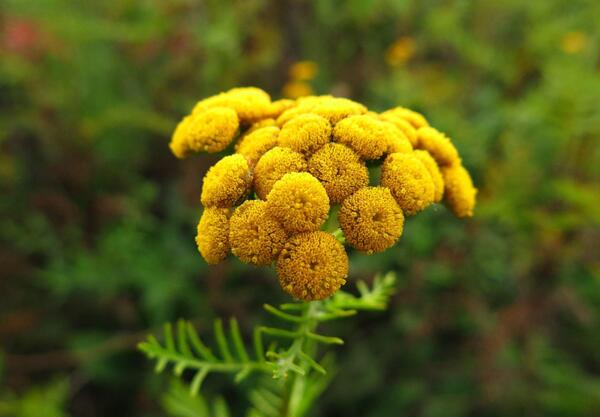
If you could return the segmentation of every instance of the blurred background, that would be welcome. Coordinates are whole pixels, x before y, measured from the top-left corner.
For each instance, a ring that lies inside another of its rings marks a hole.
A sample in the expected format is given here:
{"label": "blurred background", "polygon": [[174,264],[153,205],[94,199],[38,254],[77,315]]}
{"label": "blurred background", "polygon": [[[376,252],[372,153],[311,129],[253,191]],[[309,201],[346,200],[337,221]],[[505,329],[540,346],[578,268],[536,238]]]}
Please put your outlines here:
{"label": "blurred background", "polygon": [[[287,301],[271,270],[248,267],[234,260],[209,269],[194,248],[202,175],[218,154],[177,161],[166,147],[174,126],[198,99],[235,86],[252,85],[266,89],[275,98],[330,93],[360,100],[376,111],[401,104],[423,112],[432,124],[452,136],[480,191],[475,218],[461,222],[439,205],[410,220],[398,247],[373,257],[351,253],[351,279],[371,279],[377,271],[396,270],[401,282],[391,310],[383,314],[367,314],[332,327],[348,343],[338,351],[339,372],[313,416],[600,416],[600,194],[600,2],[593,0],[495,1],[405,0],[109,0],[2,0],[0,10],[0,417],[167,416],[163,394],[170,381],[168,375],[154,376],[151,364],[134,348],[137,342],[165,322],[187,317],[207,332],[214,316],[237,316],[245,333],[264,318],[260,305]],[[205,385],[208,394],[223,394],[237,416],[246,405],[237,388],[216,377]]]}

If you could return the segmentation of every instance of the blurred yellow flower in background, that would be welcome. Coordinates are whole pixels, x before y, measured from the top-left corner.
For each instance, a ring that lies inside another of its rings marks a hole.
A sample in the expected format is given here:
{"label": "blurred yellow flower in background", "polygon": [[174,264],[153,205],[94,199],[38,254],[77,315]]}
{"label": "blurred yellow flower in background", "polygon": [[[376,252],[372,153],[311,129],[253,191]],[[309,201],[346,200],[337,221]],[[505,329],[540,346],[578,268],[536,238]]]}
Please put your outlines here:
{"label": "blurred yellow flower in background", "polygon": [[566,53],[571,54],[575,54],[580,52],[584,49],[587,44],[588,40],[588,36],[584,33],[580,31],[572,31],[565,34],[562,38],[560,42],[560,46],[562,50]]}
{"label": "blurred yellow flower in background", "polygon": [[416,49],[416,43],[413,38],[406,36],[398,38],[394,43],[393,42],[387,50],[385,57],[387,64],[393,67],[400,66],[404,65],[407,62],[414,56]]}
{"label": "blurred yellow flower in background", "polygon": [[302,60],[304,61],[299,61],[291,65],[289,69],[289,75],[292,80],[301,81],[305,81],[314,79],[318,71],[318,65],[314,61],[306,60]]}
{"label": "blurred yellow flower in background", "polygon": [[288,81],[283,87],[282,92],[283,96],[294,99],[297,98],[312,95],[313,91],[312,86],[306,82],[302,81]]}

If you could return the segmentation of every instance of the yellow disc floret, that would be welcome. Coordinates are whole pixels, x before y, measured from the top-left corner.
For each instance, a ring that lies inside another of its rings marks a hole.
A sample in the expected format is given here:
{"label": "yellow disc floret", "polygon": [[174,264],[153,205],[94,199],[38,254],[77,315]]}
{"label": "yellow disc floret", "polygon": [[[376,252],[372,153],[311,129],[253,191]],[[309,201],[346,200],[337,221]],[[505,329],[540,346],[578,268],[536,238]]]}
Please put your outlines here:
{"label": "yellow disc floret", "polygon": [[216,107],[208,110],[185,117],[178,125],[173,135],[170,145],[171,150],[178,158],[182,158],[186,156],[191,152],[207,152],[212,153],[224,150],[233,140],[238,132],[239,125],[237,115],[232,109],[223,107]]}
{"label": "yellow disc floret", "polygon": [[246,135],[236,144],[236,152],[244,156],[253,167],[261,156],[269,150],[278,145],[280,131],[278,127],[274,126],[266,126],[257,129]]}
{"label": "yellow disc floret", "polygon": [[275,147],[264,154],[257,163],[254,170],[254,189],[259,198],[265,200],[272,188],[274,184],[286,174],[294,172],[302,172],[307,170],[307,163],[303,155],[288,148]]}
{"label": "yellow disc floret", "polygon": [[403,107],[396,107],[386,111],[381,114],[391,114],[399,117],[405,120],[411,124],[415,129],[418,129],[425,126],[429,126],[429,124],[425,117],[421,114],[417,112],[407,108]]}
{"label": "yellow disc floret", "polygon": [[357,249],[368,253],[381,252],[392,246],[400,237],[403,231],[404,217],[401,209],[391,194],[389,188],[379,187],[370,187],[361,189],[343,201],[338,216],[339,223],[347,243]]}
{"label": "yellow disc floret", "polygon": [[460,162],[460,158],[456,149],[448,137],[434,128],[430,127],[423,127],[418,130],[418,148],[421,149],[427,150],[435,160],[440,167],[453,165]]}
{"label": "yellow disc floret", "polygon": [[393,124],[382,121],[370,115],[354,115],[346,118],[342,120],[335,126],[333,134],[335,141],[346,145],[353,149],[361,158],[368,160],[378,159],[387,151],[390,144],[394,141],[405,141],[407,146],[411,146],[402,134]]}
{"label": "yellow disc floret", "polygon": [[230,90],[200,101],[196,105],[193,110],[193,114],[199,113],[211,108],[218,107],[226,107],[234,110],[242,123],[251,123],[269,117],[269,112],[271,108],[271,100],[269,95],[264,91],[255,87],[242,87],[240,88],[234,88]]}
{"label": "yellow disc floret", "polygon": [[307,301],[324,299],[334,294],[341,286],[345,284],[348,273],[348,257],[342,245],[331,234],[321,231],[302,233],[291,238],[286,244],[277,261],[277,271],[280,283],[283,289],[295,298]]}
{"label": "yellow disc floret", "polygon": [[401,117],[392,113],[383,113],[379,115],[380,119],[394,124],[405,136],[411,143],[412,147],[416,147],[418,142],[417,131],[410,123]]}
{"label": "yellow disc floret", "polygon": [[441,169],[445,184],[445,201],[448,208],[458,217],[471,217],[475,206],[477,190],[474,186],[470,175],[466,169],[460,164],[447,167]]}
{"label": "yellow disc floret", "polygon": [[196,243],[199,251],[208,264],[215,264],[219,263],[225,259],[230,249],[228,237],[229,233],[229,220],[231,212],[230,208],[220,208],[215,207],[211,208],[205,208],[197,227]]}
{"label": "yellow disc floret", "polygon": [[266,202],[258,200],[247,200],[235,210],[230,220],[229,240],[232,253],[236,256],[243,262],[255,265],[268,265],[275,259],[283,247],[288,237],[285,231],[278,222],[266,214]]}
{"label": "yellow disc floret", "polygon": [[361,104],[345,98],[338,98],[330,96],[311,96],[298,99],[296,106],[283,112],[276,121],[281,126],[290,120],[300,115],[309,113],[319,115],[325,118],[333,125],[350,115],[363,114],[367,111],[366,107]]}
{"label": "yellow disc floret", "polygon": [[429,172],[433,181],[434,185],[434,202],[438,203],[441,201],[444,194],[444,180],[437,164],[431,155],[427,151],[423,150],[416,150],[412,153],[423,163]]}
{"label": "yellow disc floret", "polygon": [[283,126],[279,138],[280,146],[289,148],[305,155],[309,156],[324,145],[330,141],[332,129],[331,125],[327,119],[315,114],[303,114],[292,119]]}
{"label": "yellow disc floret", "polygon": [[316,178],[308,173],[288,173],[275,183],[267,198],[267,211],[273,218],[277,219],[288,232],[295,233],[318,230],[327,218],[329,210],[329,199],[324,188]]}
{"label": "yellow disc floret", "polygon": [[329,198],[332,203],[339,203],[359,189],[368,185],[369,179],[369,175],[367,167],[351,149],[344,145],[336,143],[329,143],[324,146],[311,157],[308,163],[309,172],[321,182],[326,191]]}
{"label": "yellow disc floret", "polygon": [[201,196],[201,202],[206,207],[231,207],[245,197],[248,192],[252,182],[252,178],[248,163],[246,159],[241,155],[235,154],[223,158],[210,168],[204,178]]}
{"label": "yellow disc floret", "polygon": [[381,176],[381,185],[389,188],[392,194],[403,211],[405,215],[413,215],[430,205],[434,199],[434,184],[430,174],[426,167],[418,158],[411,154],[407,153],[396,153],[388,155],[382,167]]}

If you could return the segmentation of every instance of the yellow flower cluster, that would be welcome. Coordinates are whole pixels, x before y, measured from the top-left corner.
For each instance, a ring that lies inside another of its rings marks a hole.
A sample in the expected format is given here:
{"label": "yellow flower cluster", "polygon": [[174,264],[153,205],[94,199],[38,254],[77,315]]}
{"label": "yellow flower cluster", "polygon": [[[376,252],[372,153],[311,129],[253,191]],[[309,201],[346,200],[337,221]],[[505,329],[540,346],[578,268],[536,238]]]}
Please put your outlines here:
{"label": "yellow flower cluster", "polygon": [[[434,203],[443,202],[458,217],[472,216],[477,191],[451,140],[430,125],[423,115],[406,108],[398,107],[379,113],[371,112],[363,105],[348,99],[329,96],[312,96],[291,100],[272,101],[267,93],[255,87],[233,89],[200,101],[175,129],[170,146],[176,156],[182,158],[194,152],[215,152],[232,149],[233,153],[222,158],[205,175],[200,199],[204,210],[198,225],[196,240],[200,253],[209,264],[221,263],[231,252],[243,262],[255,265],[268,265],[275,263],[281,287],[296,299],[319,300],[330,296],[345,283],[348,273],[348,256],[343,243],[368,254],[384,251],[394,245],[402,235],[405,218],[416,214]],[[376,172],[380,166],[380,175],[370,176],[370,169]]]}

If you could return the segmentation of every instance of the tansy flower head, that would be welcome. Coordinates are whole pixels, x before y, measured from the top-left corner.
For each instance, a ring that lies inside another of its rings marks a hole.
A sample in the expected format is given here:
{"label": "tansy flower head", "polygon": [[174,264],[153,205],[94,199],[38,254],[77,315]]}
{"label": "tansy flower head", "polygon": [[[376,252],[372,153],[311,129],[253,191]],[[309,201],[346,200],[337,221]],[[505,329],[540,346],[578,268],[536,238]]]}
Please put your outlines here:
{"label": "tansy flower head", "polygon": [[342,245],[331,234],[321,231],[314,231],[293,236],[285,245],[277,261],[277,271],[280,283],[283,289],[295,298],[307,301],[324,299],[332,295],[345,283],[348,272],[348,257]]}
{"label": "tansy flower head", "polygon": [[225,259],[230,249],[228,237],[229,233],[229,218],[232,211],[228,208],[223,208],[214,207],[210,208],[205,208],[197,227],[196,243],[200,253],[208,264],[215,264],[219,263]]}
{"label": "tansy flower head", "polygon": [[361,189],[343,201],[338,216],[339,223],[347,243],[357,249],[368,253],[381,252],[392,246],[400,237],[403,231],[404,217],[401,209],[391,194],[389,189],[381,187],[370,187]]}
{"label": "tansy flower head", "polygon": [[332,203],[340,203],[347,197],[359,189],[368,185],[369,179],[369,175],[367,167],[351,149],[344,145],[336,143],[329,143],[324,146],[311,157],[308,163],[309,172],[321,182],[326,191],[329,198]]}
{"label": "tansy flower head", "polygon": [[242,155],[234,154],[223,158],[210,168],[204,178],[201,196],[201,202],[206,207],[231,207],[245,197],[249,190],[252,181],[252,177],[249,168],[248,162]]}
{"label": "tansy flower head", "polygon": [[431,155],[427,151],[423,150],[415,150],[412,154],[416,157],[424,164],[430,174],[434,184],[434,202],[439,203],[443,197],[444,191],[444,180],[437,164]]}
{"label": "tansy flower head", "polygon": [[389,144],[395,141],[407,141],[393,124],[379,120],[369,115],[354,115],[346,118],[342,120],[335,126],[333,134],[335,141],[347,145],[357,153],[362,158],[368,160],[373,160],[378,159],[387,151]]}
{"label": "tansy flower head", "polygon": [[259,120],[268,117],[271,104],[271,97],[264,91],[255,87],[243,87],[239,88],[234,88],[226,92],[204,99],[197,103],[193,110],[193,114],[199,113],[211,108],[218,107],[226,107],[234,110],[242,123],[251,123]]}
{"label": "tansy flower head", "polygon": [[423,115],[415,111],[402,107],[396,107],[386,111],[381,114],[387,115],[391,114],[399,117],[409,122],[413,127],[417,129],[426,126],[430,126],[426,119]]}
{"label": "tansy flower head", "polygon": [[416,147],[418,142],[417,131],[410,123],[401,117],[393,113],[383,113],[379,115],[380,119],[394,124],[404,135],[410,142],[413,147]]}
{"label": "tansy flower head", "polygon": [[367,109],[361,104],[345,98],[338,98],[330,96],[318,96],[314,97],[307,97],[298,99],[297,106],[290,109],[282,113],[276,122],[281,126],[293,118],[299,115],[309,113],[320,115],[325,118],[333,125],[334,125],[342,119],[351,115],[362,114],[366,113]]}
{"label": "tansy flower head", "polygon": [[229,240],[232,252],[237,257],[243,262],[258,265],[268,265],[275,259],[283,247],[288,235],[278,222],[270,217],[266,213],[266,202],[258,200],[247,200],[236,209],[230,219]]}
{"label": "tansy flower head", "polygon": [[416,48],[415,41],[411,37],[405,36],[400,38],[391,45],[388,49],[385,56],[386,62],[391,66],[400,66],[404,64],[412,58],[414,54]]}
{"label": "tansy flower head", "polygon": [[309,173],[288,173],[275,183],[267,198],[267,211],[271,216],[279,221],[288,232],[295,233],[318,230],[325,221],[329,211],[329,199],[323,185]]}
{"label": "tansy flower head", "polygon": [[460,163],[460,158],[456,149],[449,138],[434,128],[430,127],[424,127],[417,130],[418,138],[418,148],[421,149],[427,150],[435,160],[439,166],[448,166],[456,163]]}
{"label": "tansy flower head", "polygon": [[266,126],[257,129],[246,135],[236,144],[236,152],[244,156],[253,167],[263,154],[274,147],[278,145],[280,131],[277,126]]}
{"label": "tansy flower head", "polygon": [[309,80],[313,79],[316,75],[318,70],[318,65],[313,61],[306,60],[302,61],[299,61],[290,66],[289,73],[290,78],[297,80]]}
{"label": "tansy flower head", "polygon": [[175,156],[182,158],[186,156],[191,152],[200,152],[202,151],[212,153],[222,151],[231,143],[238,132],[239,125],[237,115],[233,109],[222,107],[215,107],[202,112],[187,116],[180,122],[175,131],[171,140],[170,147]]}
{"label": "tansy flower head", "polygon": [[259,198],[265,200],[272,188],[274,184],[286,174],[294,172],[302,172],[307,170],[307,163],[303,155],[288,148],[275,147],[264,154],[257,163],[254,170],[254,189]]}
{"label": "tansy flower head", "polygon": [[[284,111],[296,106],[296,101],[289,99],[281,99],[275,101],[271,103],[267,112],[267,117],[275,119],[279,117]],[[274,121],[273,119],[273,124],[275,124]]]}
{"label": "tansy flower head", "polygon": [[390,189],[392,194],[403,211],[405,215],[413,215],[429,206],[434,201],[434,184],[429,172],[421,160],[411,154],[403,153],[395,153],[389,155],[383,163],[381,174],[381,185]]}
{"label": "tansy flower head", "polygon": [[330,141],[332,128],[327,119],[315,114],[302,114],[288,121],[282,128],[279,137],[279,142],[280,146],[289,148],[308,156]]}
{"label": "tansy flower head", "polygon": [[476,201],[477,190],[474,186],[470,175],[466,169],[460,164],[456,164],[451,166],[441,168],[442,175],[445,183],[445,201],[448,208],[458,217],[472,217],[473,211]]}

